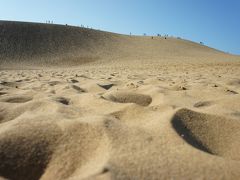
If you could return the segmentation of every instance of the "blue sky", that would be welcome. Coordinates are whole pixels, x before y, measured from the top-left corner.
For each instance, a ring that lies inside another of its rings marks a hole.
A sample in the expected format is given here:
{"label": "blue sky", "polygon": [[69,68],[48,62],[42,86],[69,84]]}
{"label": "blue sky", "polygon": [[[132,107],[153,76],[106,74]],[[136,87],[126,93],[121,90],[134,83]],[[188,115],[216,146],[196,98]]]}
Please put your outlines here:
{"label": "blue sky", "polygon": [[149,35],[166,34],[177,36],[197,42],[202,41],[207,45],[224,51],[240,55],[240,0],[118,0],[56,0],[0,0],[0,20],[7,20],[28,21],[39,22],[44,22],[50,20],[60,24],[83,25],[92,27],[98,29],[125,34],[132,32],[132,34],[142,35],[144,33]]}

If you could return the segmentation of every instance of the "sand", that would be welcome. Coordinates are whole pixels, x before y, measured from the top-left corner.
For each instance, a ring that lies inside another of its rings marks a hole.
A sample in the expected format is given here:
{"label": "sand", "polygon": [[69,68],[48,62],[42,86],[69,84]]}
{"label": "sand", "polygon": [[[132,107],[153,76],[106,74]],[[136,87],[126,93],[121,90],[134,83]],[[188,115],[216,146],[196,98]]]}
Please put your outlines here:
{"label": "sand", "polygon": [[[208,47],[188,41],[174,38],[126,36],[105,32],[74,27],[29,23],[1,22],[2,30],[0,34],[2,46],[11,48],[0,51],[0,163],[0,179],[67,179],[71,180],[80,179],[88,180],[93,179],[230,179],[239,179],[240,173],[240,57],[224,53]],[[59,36],[63,32],[72,36],[63,40]],[[46,39],[41,41],[42,33]]]}

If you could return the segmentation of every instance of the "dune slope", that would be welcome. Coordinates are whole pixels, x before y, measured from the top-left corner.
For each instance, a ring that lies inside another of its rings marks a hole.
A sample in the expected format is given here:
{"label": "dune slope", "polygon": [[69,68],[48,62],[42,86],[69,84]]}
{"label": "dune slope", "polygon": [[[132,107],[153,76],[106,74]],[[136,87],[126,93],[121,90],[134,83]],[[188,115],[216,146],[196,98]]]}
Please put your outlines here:
{"label": "dune slope", "polygon": [[1,68],[12,65],[13,67],[17,65],[21,67],[28,66],[38,67],[39,66],[43,66],[47,67],[52,66],[54,67],[62,65],[66,67],[80,65],[84,63],[94,62],[100,60],[106,61],[108,60],[121,61],[125,59],[131,61],[137,60],[144,61],[149,59],[164,60],[166,59],[171,60],[178,58],[191,58],[192,61],[199,61],[200,56],[202,61],[210,57],[212,60],[216,59],[220,60],[224,58],[223,60],[235,58],[235,57],[202,45],[188,41],[175,38],[154,37],[153,40],[151,37],[129,36],[122,35],[106,32],[84,28],[70,26],[47,24],[30,23],[16,22],[0,21],[0,62]]}

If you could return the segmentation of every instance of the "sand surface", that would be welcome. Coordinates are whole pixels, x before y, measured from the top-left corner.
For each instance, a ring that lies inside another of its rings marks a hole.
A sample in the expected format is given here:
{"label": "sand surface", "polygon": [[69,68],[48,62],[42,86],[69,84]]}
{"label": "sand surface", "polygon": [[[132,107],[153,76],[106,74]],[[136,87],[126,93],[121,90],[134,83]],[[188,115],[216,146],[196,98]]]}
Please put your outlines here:
{"label": "sand surface", "polygon": [[[55,49],[48,54],[35,50],[38,57],[30,56],[27,52],[43,45],[36,44],[24,52],[16,50],[16,56],[11,57],[12,50],[1,51],[0,90],[0,179],[66,179],[73,180],[82,179],[86,180],[99,179],[220,179],[238,179],[240,175],[240,58],[194,43],[172,38],[167,39],[154,37],[131,37],[95,31],[104,35],[95,39],[103,39],[107,42],[110,38],[113,44],[90,48],[94,41],[83,47],[85,53],[91,55],[92,51],[100,52],[97,59],[92,52],[91,61],[82,61],[84,57],[76,53],[73,59],[64,56],[56,53],[57,58],[53,58]],[[10,48],[14,46],[14,40],[5,41]],[[5,30],[0,36],[4,39],[9,31]],[[4,26],[9,27],[9,22],[3,22]],[[117,38],[116,45],[112,39]],[[16,33],[20,40],[23,37]],[[55,47],[48,44],[48,48]],[[94,30],[83,30],[89,32]],[[35,34],[31,39],[36,38]],[[81,42],[81,35],[78,42]]]}

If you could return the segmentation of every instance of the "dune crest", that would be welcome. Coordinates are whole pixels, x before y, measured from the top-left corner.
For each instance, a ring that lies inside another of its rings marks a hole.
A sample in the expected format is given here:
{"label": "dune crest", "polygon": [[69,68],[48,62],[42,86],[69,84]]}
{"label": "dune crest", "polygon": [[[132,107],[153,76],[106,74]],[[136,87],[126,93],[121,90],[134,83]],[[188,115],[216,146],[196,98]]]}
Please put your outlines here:
{"label": "dune crest", "polygon": [[200,61],[208,61],[210,57],[212,59],[209,63],[216,62],[215,60],[222,62],[228,59],[228,61],[239,58],[239,57],[227,54],[200,44],[185,40],[169,37],[166,39],[163,37],[147,37],[122,35],[113,33],[90,29],[71,26],[47,24],[32,23],[16,22],[0,21],[0,38],[2,43],[0,45],[0,68],[9,68],[14,69],[48,67],[71,67],[88,64],[116,63],[114,62],[125,63],[127,61],[142,63],[149,60],[161,61],[165,60],[177,62],[180,60],[184,62],[189,59],[196,63]]}

